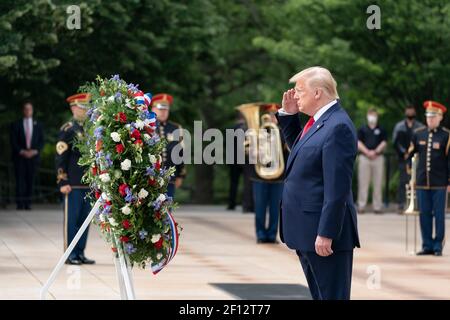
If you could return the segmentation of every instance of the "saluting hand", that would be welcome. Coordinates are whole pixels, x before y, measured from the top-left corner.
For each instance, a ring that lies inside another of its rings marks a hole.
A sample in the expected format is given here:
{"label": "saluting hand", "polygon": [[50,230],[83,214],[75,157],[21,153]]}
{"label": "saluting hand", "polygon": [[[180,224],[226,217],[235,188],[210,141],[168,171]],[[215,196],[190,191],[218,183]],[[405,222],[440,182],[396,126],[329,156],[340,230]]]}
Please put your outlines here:
{"label": "saluting hand", "polygon": [[315,244],[315,248],[316,252],[319,256],[326,257],[331,255],[332,253],[333,255],[333,251],[331,248],[332,243],[332,239],[327,238],[319,236],[317,236]]}
{"label": "saluting hand", "polygon": [[291,113],[298,113],[299,111],[297,103],[298,98],[297,100],[294,96],[295,96],[295,91],[294,89],[290,89],[285,92],[284,91],[282,102],[282,107],[286,112]]}

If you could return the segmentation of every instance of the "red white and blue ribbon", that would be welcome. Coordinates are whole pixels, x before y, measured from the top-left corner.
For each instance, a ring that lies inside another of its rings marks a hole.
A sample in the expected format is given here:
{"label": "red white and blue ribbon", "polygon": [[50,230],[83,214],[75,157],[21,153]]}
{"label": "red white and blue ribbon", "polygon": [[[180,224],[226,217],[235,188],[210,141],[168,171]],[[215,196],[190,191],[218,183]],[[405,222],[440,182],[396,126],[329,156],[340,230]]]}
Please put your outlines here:
{"label": "red white and blue ribbon", "polygon": [[167,220],[165,220],[169,223],[170,227],[170,244],[168,252],[166,258],[157,264],[151,266],[152,271],[155,275],[161,271],[174,257],[176,254],[178,249],[179,237],[178,231],[177,229],[177,225],[170,211],[167,214]]}
{"label": "red white and blue ribbon", "polygon": [[145,93],[143,97],[144,97],[144,102],[147,107],[150,106],[152,98],[152,97],[151,93]]}

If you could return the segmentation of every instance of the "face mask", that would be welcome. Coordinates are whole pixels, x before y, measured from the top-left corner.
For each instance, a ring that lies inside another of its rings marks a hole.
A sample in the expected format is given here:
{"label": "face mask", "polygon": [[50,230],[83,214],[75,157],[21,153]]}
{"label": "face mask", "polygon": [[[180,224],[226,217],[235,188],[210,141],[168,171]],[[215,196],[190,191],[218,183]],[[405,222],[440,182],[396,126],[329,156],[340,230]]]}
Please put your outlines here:
{"label": "face mask", "polygon": [[368,123],[372,125],[375,125],[377,123],[378,117],[374,115],[368,115],[367,118]]}

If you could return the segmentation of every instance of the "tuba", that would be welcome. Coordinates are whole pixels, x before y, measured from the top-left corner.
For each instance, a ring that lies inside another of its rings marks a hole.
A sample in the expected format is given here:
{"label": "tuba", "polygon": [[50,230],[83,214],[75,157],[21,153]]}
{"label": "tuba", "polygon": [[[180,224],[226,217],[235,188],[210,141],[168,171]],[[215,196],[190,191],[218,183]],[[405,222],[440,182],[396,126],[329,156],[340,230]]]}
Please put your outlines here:
{"label": "tuba", "polygon": [[[264,179],[275,179],[280,177],[284,172],[285,163],[284,159],[282,142],[278,126],[271,121],[270,115],[266,113],[261,115],[263,107],[268,105],[263,103],[249,103],[241,105],[235,108],[243,115],[246,122],[248,130],[246,134],[245,146],[248,148],[250,156],[256,158],[255,169],[257,175]],[[251,152],[252,150],[257,152]]]}

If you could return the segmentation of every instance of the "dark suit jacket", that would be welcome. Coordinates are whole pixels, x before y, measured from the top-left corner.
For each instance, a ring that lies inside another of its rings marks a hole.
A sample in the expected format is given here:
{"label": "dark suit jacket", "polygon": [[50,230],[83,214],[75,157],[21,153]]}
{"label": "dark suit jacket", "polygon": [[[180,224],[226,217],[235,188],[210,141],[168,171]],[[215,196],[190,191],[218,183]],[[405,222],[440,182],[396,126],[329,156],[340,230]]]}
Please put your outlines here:
{"label": "dark suit jacket", "polygon": [[[26,143],[25,134],[23,123],[23,118],[19,119],[21,120],[15,122],[11,125],[10,132],[10,140],[12,151],[12,156],[13,160],[20,157],[19,152],[27,149]],[[42,150],[44,143],[43,130],[41,124],[37,121],[33,119],[33,127],[31,145],[31,149],[34,149],[38,151],[38,155],[31,159],[38,159],[41,150]]]}
{"label": "dark suit jacket", "polygon": [[317,235],[333,239],[332,247],[334,251],[345,250],[352,250],[355,246],[359,247],[356,211],[354,204],[351,187],[354,162],[357,154],[357,140],[356,131],[352,122],[347,114],[341,107],[338,102],[325,112],[309,130],[302,139],[293,145],[302,130],[298,115],[277,115],[285,139],[290,147],[291,151],[287,164],[280,216],[280,236],[289,248],[301,251],[315,251],[315,242]]}

